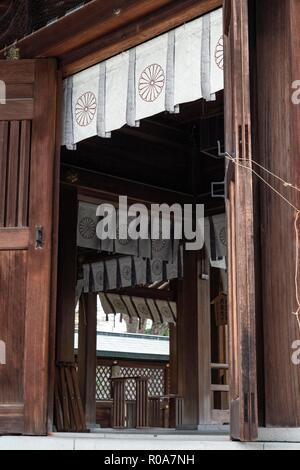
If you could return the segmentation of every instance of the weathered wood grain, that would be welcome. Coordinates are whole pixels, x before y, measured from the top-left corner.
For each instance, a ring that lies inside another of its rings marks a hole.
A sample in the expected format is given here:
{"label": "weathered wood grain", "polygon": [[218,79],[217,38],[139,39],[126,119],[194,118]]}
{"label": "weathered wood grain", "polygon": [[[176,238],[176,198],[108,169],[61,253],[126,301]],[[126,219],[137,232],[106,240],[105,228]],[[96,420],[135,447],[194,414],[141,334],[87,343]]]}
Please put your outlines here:
{"label": "weathered wood grain", "polygon": [[[55,61],[26,61],[12,62],[0,61],[0,79],[7,81],[9,96],[17,100],[0,106],[0,181],[1,185],[0,230],[0,334],[6,345],[7,364],[0,366],[0,433],[46,434],[47,426],[48,366],[48,349],[52,236],[53,179],[56,121],[56,90],[57,78]],[[42,226],[44,231],[43,246],[38,250],[36,246],[36,226]],[[26,99],[21,96],[24,91]]]}

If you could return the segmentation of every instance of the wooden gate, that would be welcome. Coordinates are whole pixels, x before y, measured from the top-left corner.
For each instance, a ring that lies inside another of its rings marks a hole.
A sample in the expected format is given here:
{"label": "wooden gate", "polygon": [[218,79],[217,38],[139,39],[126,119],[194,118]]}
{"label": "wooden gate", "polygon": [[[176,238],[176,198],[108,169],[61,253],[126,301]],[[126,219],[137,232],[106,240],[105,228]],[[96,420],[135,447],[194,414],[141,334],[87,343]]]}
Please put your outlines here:
{"label": "wooden gate", "polygon": [[6,364],[0,365],[0,434],[15,433],[34,435],[46,434],[47,424],[49,333],[52,240],[53,230],[53,184],[54,176],[57,80],[56,65],[53,60],[0,61],[0,79],[5,85],[7,99],[0,104],[0,339],[5,344],[6,354]]}

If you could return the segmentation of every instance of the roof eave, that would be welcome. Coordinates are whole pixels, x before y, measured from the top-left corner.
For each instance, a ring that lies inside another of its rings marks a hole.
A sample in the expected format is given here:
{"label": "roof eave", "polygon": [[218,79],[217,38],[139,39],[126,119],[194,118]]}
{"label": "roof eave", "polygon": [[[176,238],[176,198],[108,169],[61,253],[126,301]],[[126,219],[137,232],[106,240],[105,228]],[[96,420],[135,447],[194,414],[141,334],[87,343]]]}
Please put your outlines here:
{"label": "roof eave", "polygon": [[[60,63],[60,68],[64,76],[68,76],[78,72],[120,53],[170,30],[184,23],[222,6],[224,0],[112,0],[108,2],[101,0],[93,0],[74,12],[60,18],[54,22],[18,41],[17,45],[20,50],[21,58],[41,58],[56,57]],[[4,57],[3,49],[0,53],[0,57]]]}

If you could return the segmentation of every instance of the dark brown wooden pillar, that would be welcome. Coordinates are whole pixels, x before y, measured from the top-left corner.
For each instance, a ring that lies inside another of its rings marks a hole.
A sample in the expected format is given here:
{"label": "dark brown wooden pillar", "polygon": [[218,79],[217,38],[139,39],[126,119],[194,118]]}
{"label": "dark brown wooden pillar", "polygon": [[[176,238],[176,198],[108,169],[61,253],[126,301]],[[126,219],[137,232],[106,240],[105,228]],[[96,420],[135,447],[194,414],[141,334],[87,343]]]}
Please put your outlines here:
{"label": "dark brown wooden pillar", "polygon": [[198,341],[199,381],[199,425],[210,425],[212,422],[212,417],[211,368],[211,305],[210,282],[210,261],[206,251],[204,248],[200,254],[198,270]]}
{"label": "dark brown wooden pillar", "polygon": [[168,372],[169,380],[169,390],[165,390],[169,393],[173,395],[178,395],[178,361],[177,338],[177,326],[170,323],[170,353],[169,374]]}
{"label": "dark brown wooden pillar", "polygon": [[86,424],[88,428],[96,428],[96,376],[97,356],[96,357],[97,348],[97,295],[92,293],[90,294],[84,294],[81,299],[80,305],[79,328],[78,362],[78,366],[80,390],[85,412]]}
{"label": "dark brown wooden pillar", "polygon": [[211,388],[210,365],[211,360],[210,347],[210,295],[209,266],[204,250],[200,253],[186,252],[184,258],[184,280],[179,282],[178,303],[177,339],[178,357],[178,393],[183,399],[183,407],[182,428],[196,429],[200,425],[211,424]]}
{"label": "dark brown wooden pillar", "polygon": [[[300,366],[292,363],[292,343],[300,338],[296,317],[291,313],[297,310],[295,278],[296,242],[294,223],[295,211],[262,183],[260,183],[261,204],[260,233],[261,237],[262,307],[264,326],[263,334],[265,355],[264,359],[266,426],[300,426]],[[293,82],[300,79],[300,41],[299,37],[300,19],[300,0],[258,0],[256,4],[256,59],[257,73],[256,102],[258,111],[256,116],[257,144],[253,153],[253,159],[285,180],[300,187],[300,104],[292,104]],[[263,172],[258,171],[296,206],[300,207],[299,193],[284,187],[281,183]]]}
{"label": "dark brown wooden pillar", "polygon": [[148,379],[144,377],[136,378],[136,428],[139,429],[147,428],[149,420],[148,419]]}
{"label": "dark brown wooden pillar", "polygon": [[58,280],[57,323],[56,362],[74,363],[74,344],[75,322],[75,297],[77,277],[77,217],[78,211],[77,192],[76,188],[62,185],[61,189],[60,206],[59,250],[58,269]]}
{"label": "dark brown wooden pillar", "polygon": [[126,426],[126,403],[125,392],[126,378],[112,378],[113,396],[113,429],[124,429]]}

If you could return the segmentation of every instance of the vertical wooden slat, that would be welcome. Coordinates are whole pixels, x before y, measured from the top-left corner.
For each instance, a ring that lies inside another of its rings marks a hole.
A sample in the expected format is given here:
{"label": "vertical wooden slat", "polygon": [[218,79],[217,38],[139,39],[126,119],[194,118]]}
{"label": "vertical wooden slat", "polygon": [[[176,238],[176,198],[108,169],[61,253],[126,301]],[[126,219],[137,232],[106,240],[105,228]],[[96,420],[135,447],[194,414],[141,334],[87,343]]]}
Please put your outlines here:
{"label": "vertical wooden slat", "polygon": [[63,414],[64,430],[66,431],[70,431],[71,429],[71,424],[70,413],[68,403],[68,396],[66,383],[65,376],[65,371],[63,366],[59,366],[57,380],[59,380],[61,390],[62,398],[62,406]]}
{"label": "vertical wooden slat", "polygon": [[55,395],[54,393],[55,401],[55,406],[54,404],[55,410],[56,428],[57,432],[63,432],[64,430],[63,419],[63,415],[61,401],[60,396],[61,398],[61,394],[59,390],[59,384],[57,380],[55,380]]}
{"label": "vertical wooden slat", "polygon": [[136,379],[136,395],[137,423],[136,428],[144,428],[148,427],[148,379],[143,377]]}
{"label": "vertical wooden slat", "polygon": [[68,365],[66,366],[65,367],[65,372],[67,385],[68,389],[69,403],[74,422],[74,430],[77,432],[83,431],[81,423],[81,419],[79,409],[77,403],[76,397],[76,393],[74,387],[73,379],[71,373],[71,367],[73,366]]}
{"label": "vertical wooden slat", "polygon": [[86,423],[84,411],[80,392],[78,380],[78,374],[77,374],[75,366],[74,365],[71,369],[71,373],[72,377],[74,390],[75,394],[75,398],[77,403],[81,425],[81,429],[84,430],[86,429]]}
{"label": "vertical wooden slat", "polygon": [[161,400],[158,396],[158,398],[151,398],[149,399],[148,410],[148,422],[149,426],[153,428],[157,428],[161,427],[162,423],[161,404]]}
{"label": "vertical wooden slat", "polygon": [[112,379],[113,387],[113,427],[117,429],[124,429],[126,425],[125,418],[125,404],[126,406],[125,397],[125,388],[126,378],[116,378]]}
{"label": "vertical wooden slat", "polygon": [[5,227],[16,227],[17,223],[17,215],[18,193],[18,185],[19,163],[20,130],[20,121],[12,121],[10,125],[9,139],[8,162],[7,194],[6,215],[6,220]]}
{"label": "vertical wooden slat", "polygon": [[18,198],[18,210],[17,225],[20,227],[24,227],[28,225],[28,208],[29,186],[30,153],[31,139],[31,121],[21,121],[20,142],[20,152],[19,175]]}
{"label": "vertical wooden slat", "polygon": [[6,191],[7,169],[8,135],[9,127],[9,123],[1,120],[0,125],[0,227],[4,227],[5,223],[6,201]]}

